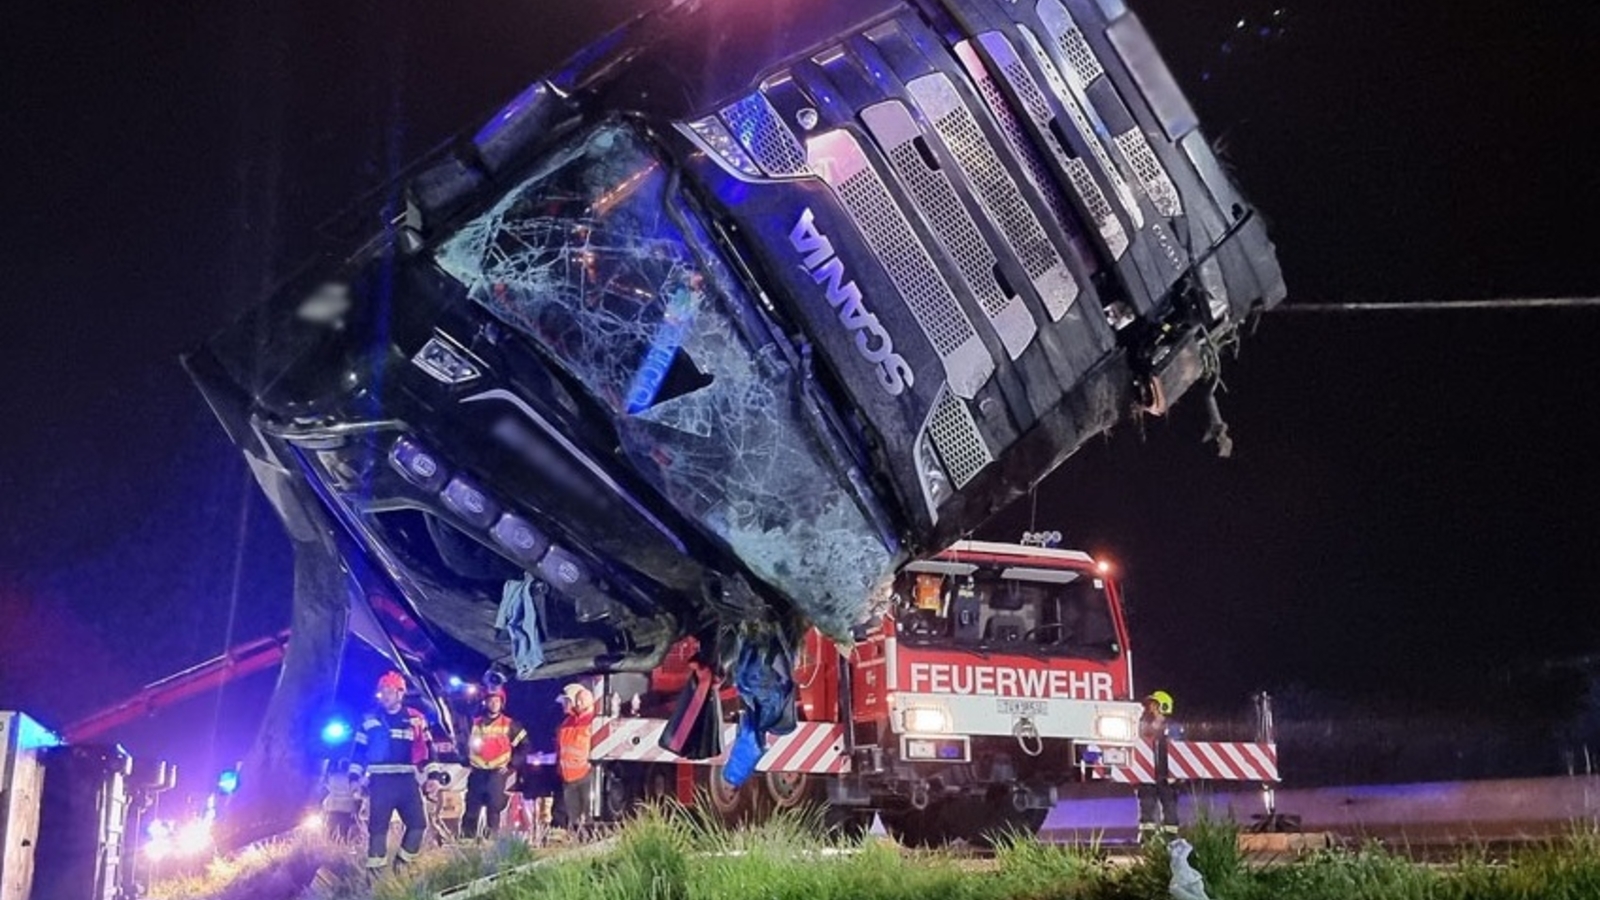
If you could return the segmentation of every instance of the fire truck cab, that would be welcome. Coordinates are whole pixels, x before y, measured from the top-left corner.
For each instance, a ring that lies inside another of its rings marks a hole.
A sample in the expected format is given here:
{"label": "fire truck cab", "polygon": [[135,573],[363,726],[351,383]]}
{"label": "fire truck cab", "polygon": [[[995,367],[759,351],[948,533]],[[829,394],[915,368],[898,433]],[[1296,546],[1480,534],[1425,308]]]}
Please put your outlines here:
{"label": "fire truck cab", "polygon": [[1140,706],[1134,701],[1127,633],[1116,585],[1107,569],[1085,553],[1048,547],[962,541],[932,559],[910,563],[897,577],[894,608],[880,630],[858,645],[848,663],[852,742],[851,769],[830,800],[884,808],[905,831],[948,837],[975,829],[1008,825],[1035,830],[1056,801],[1058,787],[1096,775],[1109,749],[1125,752],[1135,740]]}

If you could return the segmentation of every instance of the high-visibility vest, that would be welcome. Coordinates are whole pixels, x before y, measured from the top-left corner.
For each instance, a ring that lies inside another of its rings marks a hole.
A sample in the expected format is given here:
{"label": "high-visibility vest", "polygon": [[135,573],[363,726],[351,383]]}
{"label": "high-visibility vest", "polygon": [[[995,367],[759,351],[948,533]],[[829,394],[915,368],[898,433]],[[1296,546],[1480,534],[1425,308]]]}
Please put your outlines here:
{"label": "high-visibility vest", "polygon": [[558,772],[563,782],[571,783],[583,779],[591,770],[590,755],[592,743],[591,735],[592,711],[576,715],[567,716],[557,730],[558,758]]}
{"label": "high-visibility vest", "polygon": [[469,741],[469,760],[471,767],[479,769],[498,770],[506,767],[511,762],[513,747],[521,738],[522,730],[509,717],[502,714],[492,719],[478,718],[474,720]]}

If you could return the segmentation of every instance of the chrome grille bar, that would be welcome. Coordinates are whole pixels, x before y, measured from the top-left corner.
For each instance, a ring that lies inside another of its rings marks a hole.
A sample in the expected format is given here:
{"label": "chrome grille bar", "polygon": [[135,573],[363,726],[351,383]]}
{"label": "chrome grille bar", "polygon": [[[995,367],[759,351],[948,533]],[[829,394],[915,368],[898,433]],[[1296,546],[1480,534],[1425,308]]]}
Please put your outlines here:
{"label": "chrome grille bar", "polygon": [[807,141],[808,167],[831,187],[940,356],[951,390],[963,398],[973,398],[997,366],[945,281],[854,136],[842,129],[816,135]]}
{"label": "chrome grille bar", "polygon": [[927,164],[916,142],[923,134],[905,106],[895,100],[863,109],[860,116],[878,144],[883,148],[896,175],[906,184],[919,211],[957,267],[1013,360],[1018,357],[1037,334],[1037,326],[1019,297],[1005,293],[997,276],[998,259],[957,195],[944,172]]}

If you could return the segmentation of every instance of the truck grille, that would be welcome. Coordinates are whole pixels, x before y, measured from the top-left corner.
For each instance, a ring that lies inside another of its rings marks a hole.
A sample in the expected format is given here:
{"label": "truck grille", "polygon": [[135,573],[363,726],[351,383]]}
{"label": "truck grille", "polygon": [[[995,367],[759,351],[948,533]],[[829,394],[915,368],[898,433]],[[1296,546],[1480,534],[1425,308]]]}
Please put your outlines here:
{"label": "truck grille", "polygon": [[1036,334],[1037,327],[1018,297],[1004,291],[997,276],[998,260],[955,193],[947,174],[928,165],[916,143],[920,133],[908,110],[898,102],[888,102],[863,110],[862,117],[877,142],[887,150],[888,161],[898,177],[909,187],[914,202],[954,262],[1013,359],[1019,356]]}
{"label": "truck grille", "polygon": [[958,489],[964,486],[994,458],[981,436],[975,420],[966,404],[946,389],[941,391],[931,414],[928,430],[934,445],[953,483]]}
{"label": "truck grille", "polygon": [[1053,322],[1063,318],[1079,295],[1079,288],[1070,271],[980,129],[971,111],[967,109],[947,75],[933,74],[912,80],[907,86],[913,98],[970,183],[987,215],[993,220],[1018,256]]}
{"label": "truck grille", "polygon": [[805,152],[798,141],[762,94],[753,93],[720,110],[723,119],[739,141],[769,175],[799,175],[808,172]]}
{"label": "truck grille", "polygon": [[1024,172],[1035,189],[1043,196],[1055,219],[1070,231],[1075,218],[1069,211],[1064,198],[1056,187],[1043,162],[1031,144],[1000,88],[970,43],[965,41],[955,45],[957,55],[1001,130],[1014,157],[1022,163]]}
{"label": "truck grille", "polygon": [[1094,223],[1111,257],[1118,260],[1128,249],[1128,238],[1086,164],[1080,159],[1074,158],[1062,144],[1061,138],[1051,129],[1054,114],[1036,81],[1019,59],[1010,43],[1002,35],[992,33],[982,36],[981,42],[999,64],[1001,73],[1021,101],[1023,107],[1043,137],[1043,141],[1054,157],[1058,165],[1067,175],[1073,189]]}
{"label": "truck grille", "polygon": [[812,137],[809,152],[811,169],[830,184],[943,361],[950,387],[961,397],[972,397],[994,371],[995,363],[945,281],[853,135],[843,130]]}
{"label": "truck grille", "polygon": [[1158,213],[1164,217],[1172,218],[1182,215],[1182,205],[1177,189],[1157,158],[1144,135],[1137,126],[1113,138],[1124,156],[1128,159],[1137,177]]}
{"label": "truck grille", "polygon": [[1125,212],[1129,215],[1136,230],[1144,227],[1144,217],[1137,200],[1121,172],[1113,162],[1084,111],[1085,100],[1069,87],[1055,63],[1046,53],[1033,33],[1025,28],[1019,28],[1020,34],[1061,105],[1065,109],[1080,140],[1089,148],[1101,170],[1111,183]]}
{"label": "truck grille", "polygon": [[1065,8],[1058,0],[1040,0],[1036,7],[1037,14],[1051,36],[1057,48],[1069,63],[1071,75],[1080,89],[1086,87],[1102,75],[1104,69],[1089,47],[1086,39]]}

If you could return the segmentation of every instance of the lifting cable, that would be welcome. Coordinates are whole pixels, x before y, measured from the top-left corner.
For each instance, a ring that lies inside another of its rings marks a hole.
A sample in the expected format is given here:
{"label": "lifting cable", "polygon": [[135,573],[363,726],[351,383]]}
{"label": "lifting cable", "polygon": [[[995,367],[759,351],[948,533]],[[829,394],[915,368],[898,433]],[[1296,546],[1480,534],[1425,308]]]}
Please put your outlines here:
{"label": "lifting cable", "polygon": [[1600,297],[1556,297],[1552,298],[1496,298],[1469,300],[1414,301],[1410,302],[1388,301],[1333,303],[1312,302],[1308,303],[1284,303],[1272,308],[1271,312],[1329,313],[1451,311],[1519,309],[1580,308],[1600,307]]}

